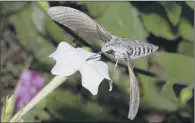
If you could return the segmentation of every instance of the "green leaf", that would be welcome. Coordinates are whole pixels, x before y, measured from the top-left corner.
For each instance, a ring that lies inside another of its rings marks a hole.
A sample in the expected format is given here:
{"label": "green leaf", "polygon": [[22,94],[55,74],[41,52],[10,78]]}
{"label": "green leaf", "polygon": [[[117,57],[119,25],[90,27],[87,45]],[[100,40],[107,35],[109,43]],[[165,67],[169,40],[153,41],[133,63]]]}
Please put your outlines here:
{"label": "green leaf", "polygon": [[169,24],[166,19],[162,16],[158,14],[154,13],[146,14],[142,13],[144,14],[141,14],[142,19],[146,29],[153,34],[158,37],[160,37],[170,40],[174,40],[176,37],[175,33],[174,35]]}
{"label": "green leaf", "polygon": [[173,89],[173,82],[167,81],[163,87],[162,88],[160,92],[160,96],[161,95],[165,97],[167,97],[167,99],[169,99],[173,101],[178,101],[178,100]]}
{"label": "green leaf", "polygon": [[72,37],[67,33],[60,27],[48,16],[47,16],[44,21],[44,27],[48,35],[50,36],[58,42],[65,41],[70,44],[73,42],[73,37]]}
{"label": "green leaf", "polygon": [[185,41],[181,41],[179,44],[178,48],[178,52],[184,54],[182,55],[187,55],[193,57],[194,57],[194,44],[190,42],[183,40]]}
{"label": "green leaf", "polygon": [[46,12],[47,12],[49,8],[49,4],[48,1],[44,2],[40,1],[38,2],[37,2],[40,7]]}
{"label": "green leaf", "polygon": [[13,16],[10,19],[11,22],[14,26],[15,27],[18,38],[18,40],[24,47],[28,49],[28,50],[33,52],[36,58],[40,60],[40,62],[45,63],[51,64],[52,62],[52,61],[49,57],[49,56],[55,49],[55,48],[49,41],[45,39],[41,36],[38,33],[35,27],[32,22],[32,15],[31,17],[32,11],[32,6],[28,6],[30,7],[24,8],[26,9]]}
{"label": "green leaf", "polygon": [[182,11],[182,7],[178,4],[176,2],[172,2],[168,1],[170,2],[164,1],[162,1],[160,2],[163,7],[164,7],[168,17],[171,23],[175,26],[177,25],[180,19],[180,16]]}
{"label": "green leaf", "polygon": [[192,98],[193,94],[192,89],[188,87],[184,88],[183,88],[180,93],[180,100],[182,104],[186,104],[187,101]]}
{"label": "green leaf", "polygon": [[[145,30],[143,26],[139,17],[139,13],[137,9],[132,6],[129,2],[102,2],[107,5],[107,9],[105,11],[101,16],[97,18],[98,23],[107,30],[113,34],[119,36],[131,39],[144,40],[145,40],[148,34]],[[90,7],[88,8],[90,12],[102,10],[101,3],[97,4],[93,3],[90,3],[90,5],[93,4],[95,5],[97,9]]]}
{"label": "green leaf", "polygon": [[13,13],[18,12],[24,8],[26,4],[30,4],[29,3],[21,1],[19,2],[17,1],[9,2],[4,1],[0,3],[1,4],[3,4],[1,6],[3,7],[2,12],[5,16]]}
{"label": "green leaf", "polygon": [[89,11],[93,16],[97,17],[103,15],[101,14],[105,14],[104,13],[107,9],[109,5],[109,2],[101,2],[95,1],[91,2],[81,1],[76,2],[81,5],[85,5],[90,11]]}
{"label": "green leaf", "polygon": [[9,97],[7,96],[5,103],[4,103],[1,115],[1,121],[4,122],[8,122],[10,119],[13,113],[14,109],[15,98],[14,95],[12,95]]}
{"label": "green leaf", "polygon": [[33,23],[38,31],[44,35],[50,34],[48,35],[50,36],[58,42],[65,41],[71,44],[73,39],[71,36],[64,32],[65,31],[56,24],[55,23],[47,14],[47,10],[49,6],[48,3],[49,2],[38,2],[34,4],[33,4],[32,8],[33,6],[32,19]]}
{"label": "green leaf", "polygon": [[194,10],[194,1],[185,1],[188,6],[192,9]]}
{"label": "green leaf", "polygon": [[148,70],[148,57],[142,57],[144,58],[134,59],[133,62],[135,65],[137,67],[144,70]]}
{"label": "green leaf", "polygon": [[48,114],[50,113],[48,113],[42,109],[34,108],[26,114],[23,119],[24,121],[28,122],[32,121],[30,122],[35,122],[37,120],[36,117],[38,117],[38,119],[45,120],[47,120],[51,119],[50,115]]}
{"label": "green leaf", "polygon": [[[172,111],[176,111],[178,107],[177,106],[176,102],[172,100],[175,98],[169,95],[166,95],[160,94],[154,84],[154,79],[144,75],[139,74],[139,78],[142,83],[142,89],[141,87],[143,98],[142,96],[140,104],[144,109],[144,107],[151,108],[149,109],[153,108],[157,110],[163,111],[161,110],[172,112]],[[170,96],[168,99],[167,96]]]}
{"label": "green leaf", "polygon": [[194,42],[194,27],[190,22],[183,18],[182,18],[179,23],[178,30],[179,34],[185,39],[189,41]]}
{"label": "green leaf", "polygon": [[[62,121],[66,120],[71,121],[93,121],[96,119],[111,119],[109,120],[115,119],[107,113],[102,107],[95,102],[91,102],[81,99],[83,98],[79,95],[74,95],[71,93],[70,92],[58,89],[46,98],[45,101],[47,102],[47,106],[52,115],[57,119]],[[63,100],[62,98],[63,96]]]}
{"label": "green leaf", "polygon": [[45,34],[45,29],[43,25],[45,25],[43,23],[45,18],[45,14],[42,9],[41,9],[36,5],[38,4],[33,4],[32,7],[32,21],[38,31],[44,34]]}
{"label": "green leaf", "polygon": [[[194,85],[194,61],[192,57],[182,55],[173,53],[160,52],[159,55],[157,55],[155,56],[155,60],[160,67],[164,70],[164,73],[168,76],[165,79],[182,84],[187,85]],[[159,75],[160,76],[162,75],[158,73],[157,73],[155,73]]]}
{"label": "green leaf", "polygon": [[189,114],[191,113],[186,112],[179,112],[179,114],[183,117],[187,118],[191,118],[193,116]]}
{"label": "green leaf", "polygon": [[183,117],[188,118],[192,118],[194,115],[194,108],[191,106],[187,104],[180,104],[180,110],[179,108],[178,113]]}

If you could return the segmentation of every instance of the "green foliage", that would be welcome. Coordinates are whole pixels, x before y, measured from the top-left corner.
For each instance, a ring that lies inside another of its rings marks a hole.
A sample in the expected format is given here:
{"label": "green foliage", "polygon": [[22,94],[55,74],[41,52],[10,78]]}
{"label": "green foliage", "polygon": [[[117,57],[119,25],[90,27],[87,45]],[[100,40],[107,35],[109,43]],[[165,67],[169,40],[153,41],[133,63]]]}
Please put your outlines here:
{"label": "green foliage", "polygon": [[46,30],[48,35],[50,36],[57,42],[65,41],[69,43],[72,43],[72,39],[73,41],[72,37],[69,36],[71,35],[69,35],[63,31],[63,29],[58,26],[57,27],[57,23],[56,25],[52,20],[52,18],[51,20],[48,16],[47,19],[44,20],[44,25],[42,26],[44,26]]}
{"label": "green foliage", "polygon": [[25,2],[21,2],[23,1],[19,2],[14,1],[12,2],[1,2],[3,9],[2,8],[2,13],[6,16],[11,15],[9,14],[14,14],[16,12],[21,11],[22,7],[23,9],[26,4],[27,6],[27,3]]}
{"label": "green foliage", "polygon": [[[141,95],[140,100],[140,111],[145,110],[153,112],[158,111],[165,113],[163,114],[178,112],[184,117],[188,117],[192,118],[192,106],[187,103],[192,98],[192,88],[188,87],[194,87],[194,28],[190,16],[194,15],[185,16],[182,14],[194,10],[194,2],[146,2],[88,2],[81,1],[77,2],[63,2],[64,5],[79,8],[92,17],[103,27],[114,35],[120,36],[132,40],[150,41],[160,46],[160,50],[148,57],[133,60],[136,68],[135,69],[139,83]],[[98,96],[93,96],[83,88],[79,90],[79,94],[75,94],[70,91],[78,90],[75,86],[80,83],[78,74],[71,76],[67,83],[63,85],[66,89],[62,88],[57,90],[42,101],[28,114],[24,117],[24,121],[36,121],[36,115],[40,120],[53,121],[106,121],[126,121],[128,112],[129,88],[129,79],[125,61],[120,61],[119,66],[116,71],[115,76],[110,76],[114,81],[115,86],[112,92],[108,91],[107,81],[102,83],[99,88],[99,92]],[[8,24],[11,24],[16,32],[17,42],[23,46],[28,51],[28,55],[32,55],[33,59],[37,59],[37,61],[32,63],[35,68],[41,70],[47,67],[48,69],[43,73],[47,78],[51,78],[50,71],[55,62],[48,57],[56,49],[56,44],[62,41],[66,41],[73,46],[80,46],[90,51],[99,49],[104,43],[95,41],[90,38],[82,37],[84,42],[77,40],[51,19],[47,14],[47,10],[49,6],[49,2],[2,2],[1,5],[4,5],[2,12],[4,13],[3,24],[7,34],[8,29]],[[111,75],[115,61],[111,55],[103,54],[102,60],[108,63],[110,75]],[[179,98],[173,86],[177,84],[189,86],[181,90]],[[16,64],[8,61],[8,66],[22,66],[24,69],[24,64]],[[162,81],[165,83],[160,87],[156,86]],[[143,120],[139,115],[135,120]],[[7,54],[2,54],[3,58],[6,57]],[[157,76],[148,75],[147,73],[153,74]],[[188,7],[187,10],[183,6]],[[72,85],[69,83],[77,83]],[[140,72],[137,68],[141,69]]]}
{"label": "green foliage", "polygon": [[8,97],[8,95],[4,103],[4,106],[1,113],[1,122],[8,122],[10,119],[12,115],[14,110],[14,106],[12,105],[14,105],[14,101],[15,101],[13,94],[12,96]]}
{"label": "green foliage", "polygon": [[[130,4],[128,4],[125,2],[106,2],[102,3],[104,4],[103,6],[101,2],[85,2],[86,6],[93,16],[97,17],[97,22],[103,26],[106,29],[115,35],[119,35],[130,39],[145,40],[147,35],[148,35],[143,26],[139,17],[139,13],[137,9]],[[100,14],[98,13],[103,11],[105,11],[104,12]],[[107,7],[106,9],[104,8]],[[99,12],[97,13],[94,12]]]}
{"label": "green foliage", "polygon": [[193,42],[189,42],[184,40],[185,41],[181,41],[178,47],[178,52],[184,54],[182,55],[187,55],[193,57],[194,55],[194,50],[193,52],[194,46]]}
{"label": "green foliage", "polygon": [[49,8],[49,3],[47,2],[43,2],[41,1],[37,3],[46,13]]}
{"label": "green foliage", "polygon": [[192,1],[186,1],[186,4],[192,9],[194,9],[194,2]]}
{"label": "green foliage", "polygon": [[175,39],[176,37],[173,33],[169,24],[166,20],[165,18],[164,18],[160,15],[153,13],[149,14],[142,14],[143,22],[147,30],[156,36],[159,37],[165,38],[171,40]]}
{"label": "green foliage", "polygon": [[[165,93],[163,89],[162,92],[159,92],[156,87],[154,83],[154,80],[149,77],[142,75],[141,75],[139,76],[140,80],[140,81],[144,82],[142,84],[142,89],[141,89],[143,94],[143,98],[141,100],[141,105],[142,105],[146,108],[158,110],[163,111],[168,111],[170,112],[175,111],[177,110],[177,106],[175,101],[171,100],[174,98],[173,94],[171,95],[172,94],[168,95],[165,95]],[[168,89],[167,91],[166,89],[167,93],[171,93],[169,92],[173,90],[172,89]]]}
{"label": "green foliage", "polygon": [[[116,119],[109,115],[101,106],[94,102],[89,102],[85,100],[83,100],[81,96],[78,96],[74,95],[68,91],[63,91],[65,90],[58,89],[58,90],[54,92],[41,102],[42,104],[39,104],[43,106],[43,103],[44,103],[47,105],[48,109],[47,113],[45,112],[39,112],[42,114],[38,115],[38,116],[44,119],[45,120],[49,120],[49,117],[51,117],[54,119],[64,121],[70,121],[74,122],[79,121],[93,121],[99,119],[116,120]],[[38,107],[41,108],[41,106],[37,106],[37,108],[33,110],[37,111],[38,109]],[[48,116],[48,114],[53,114],[52,116]],[[37,114],[34,114],[35,117]],[[32,111],[32,113],[31,116],[33,113]]]}
{"label": "green foliage", "polygon": [[165,73],[165,78],[174,82],[175,82],[186,85],[194,85],[194,66],[194,59],[192,57],[176,54],[172,53],[160,52],[160,55],[156,55],[155,59],[158,65],[162,68]]}
{"label": "green foliage", "polygon": [[194,28],[192,24],[189,23],[191,22],[187,21],[187,19],[182,18],[180,21],[178,28],[178,31],[181,36],[185,39],[189,41],[194,42]]}
{"label": "green foliage", "polygon": [[182,104],[185,104],[190,98],[191,100],[191,98],[193,95],[192,89],[188,87],[187,87],[183,89],[182,90],[180,94],[180,100]]}
{"label": "green foliage", "polygon": [[85,5],[88,9],[90,13],[91,14],[96,17],[100,17],[105,13],[103,12],[107,11],[109,4],[109,2],[90,2],[78,1],[78,4],[83,5]]}
{"label": "green foliage", "polygon": [[160,2],[165,9],[166,12],[169,19],[171,23],[175,26],[177,25],[180,19],[181,11],[182,13],[182,8],[178,3],[174,2],[170,2],[162,1],[164,2]]}
{"label": "green foliage", "polygon": [[28,7],[23,11],[19,12],[18,14],[11,17],[10,20],[15,27],[17,34],[18,38],[20,42],[24,47],[28,48],[28,50],[32,51],[37,59],[38,59],[42,62],[48,63],[52,63],[50,57],[49,59],[48,54],[52,53],[53,50],[54,52],[54,46],[46,39],[41,36],[40,36],[32,22],[32,17],[30,13],[32,12],[32,8],[34,4],[34,3],[31,4],[33,5]]}
{"label": "green foliage", "polygon": [[44,12],[35,4],[33,4],[32,9],[32,21],[36,28],[39,32],[44,34],[45,32],[44,24],[44,20],[46,17],[44,16],[46,16],[45,12]]}

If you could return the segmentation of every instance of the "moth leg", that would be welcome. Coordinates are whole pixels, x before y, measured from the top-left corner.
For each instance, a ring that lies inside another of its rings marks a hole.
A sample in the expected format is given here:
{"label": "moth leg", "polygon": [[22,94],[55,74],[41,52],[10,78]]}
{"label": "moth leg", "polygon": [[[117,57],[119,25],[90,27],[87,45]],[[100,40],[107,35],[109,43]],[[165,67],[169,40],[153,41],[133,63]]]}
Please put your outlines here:
{"label": "moth leg", "polygon": [[114,76],[118,63],[118,58],[115,64],[113,72],[113,76]]}
{"label": "moth leg", "polygon": [[[118,63],[118,58],[115,64],[112,76],[114,77],[114,73],[115,74]],[[109,82],[110,86],[109,92],[110,90],[111,92],[113,85],[112,86],[113,81],[112,80]]]}
{"label": "moth leg", "polygon": [[130,64],[132,68],[133,70],[135,66],[136,65],[132,62],[133,61],[129,59]]}
{"label": "moth leg", "polygon": [[[111,79],[109,82],[109,91],[111,91],[113,87],[113,81]],[[112,74],[113,78],[118,64],[118,58],[115,64],[114,69]]]}
{"label": "moth leg", "polygon": [[[101,57],[102,56],[98,56],[96,55],[99,55],[103,53],[102,51],[99,52],[93,55],[86,59],[86,61],[94,59]],[[98,57],[94,57],[96,56],[97,56]]]}
{"label": "moth leg", "polygon": [[128,52],[125,56],[125,60],[129,62],[129,63],[132,68],[132,70],[135,66],[135,65],[132,61],[132,60],[129,56],[128,54],[127,56]]}
{"label": "moth leg", "polygon": [[111,79],[109,82],[109,91],[112,91],[113,85],[113,81]]}

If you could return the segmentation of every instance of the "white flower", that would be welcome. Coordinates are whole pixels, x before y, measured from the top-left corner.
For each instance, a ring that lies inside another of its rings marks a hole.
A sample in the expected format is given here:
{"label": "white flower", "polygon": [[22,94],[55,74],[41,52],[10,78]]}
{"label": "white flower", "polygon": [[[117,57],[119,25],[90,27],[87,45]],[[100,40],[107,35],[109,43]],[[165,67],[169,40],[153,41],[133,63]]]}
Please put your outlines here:
{"label": "white flower", "polygon": [[110,80],[111,80],[108,73],[108,66],[104,62],[100,61],[100,56],[99,54],[99,58],[86,61],[86,59],[90,57],[95,54],[87,51],[81,48],[75,48],[65,42],[61,42],[58,47],[56,51],[49,56],[53,58],[56,60],[56,64],[51,71],[52,74],[56,75],[65,76],[69,76],[73,74],[77,71],[80,71],[82,78],[82,85],[86,88],[94,95],[96,95],[98,91],[98,88],[100,83],[104,78]]}

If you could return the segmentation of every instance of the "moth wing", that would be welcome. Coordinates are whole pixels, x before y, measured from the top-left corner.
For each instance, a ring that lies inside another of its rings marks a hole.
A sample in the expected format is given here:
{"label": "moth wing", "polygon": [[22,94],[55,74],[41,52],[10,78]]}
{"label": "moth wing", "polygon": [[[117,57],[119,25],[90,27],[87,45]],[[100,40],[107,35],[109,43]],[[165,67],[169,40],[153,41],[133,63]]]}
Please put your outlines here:
{"label": "moth wing", "polygon": [[88,36],[101,40],[105,42],[110,41],[112,37],[112,35],[108,32],[95,21],[87,15],[84,13],[80,11],[69,7],[57,6],[55,7],[53,7],[49,8],[48,13],[48,14],[52,19],[61,24],[68,27],[69,28],[76,32],[84,33]]}
{"label": "moth wing", "polygon": [[130,85],[130,105],[129,109],[128,118],[132,120],[134,119],[138,111],[140,98],[139,91],[138,81],[137,80],[135,75],[133,71],[133,69],[130,63],[130,59],[128,59],[128,64],[127,62],[128,66],[129,75]]}

